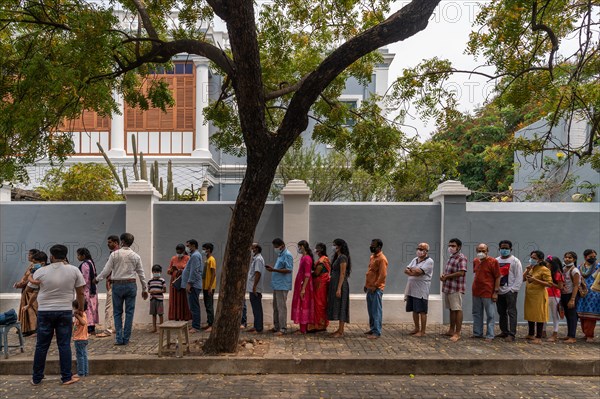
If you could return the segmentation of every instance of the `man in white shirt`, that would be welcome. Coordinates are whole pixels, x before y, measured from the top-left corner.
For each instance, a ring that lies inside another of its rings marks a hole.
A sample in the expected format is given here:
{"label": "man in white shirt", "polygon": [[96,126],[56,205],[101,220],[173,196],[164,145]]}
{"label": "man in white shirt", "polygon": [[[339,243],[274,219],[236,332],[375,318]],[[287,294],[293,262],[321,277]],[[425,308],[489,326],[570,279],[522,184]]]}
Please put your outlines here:
{"label": "man in white shirt", "polygon": [[[263,330],[263,313],[262,304],[263,278],[265,274],[265,262],[261,254],[262,250],[261,246],[257,243],[252,243],[251,250],[253,255],[248,274],[246,291],[249,293],[249,297],[254,317],[254,326],[247,332],[254,333],[261,333]],[[244,316],[246,312],[246,305],[244,300]],[[243,317],[244,322],[247,317]]]}
{"label": "man in white shirt", "polygon": [[[85,280],[77,267],[65,263],[68,251],[67,247],[63,245],[54,245],[50,250],[50,265],[38,269],[33,276],[34,280],[39,281],[37,331],[37,338],[33,364],[32,385],[37,385],[41,383],[44,377],[45,364],[48,350],[54,334],[58,346],[62,385],[68,385],[76,382],[80,379],[72,374],[72,357],[71,346],[73,307],[74,291],[78,302],[78,309],[84,309],[84,294]],[[29,283],[30,288],[34,285]]]}
{"label": "man in white shirt", "polygon": [[413,330],[410,334],[416,337],[421,337],[425,335],[428,309],[428,299],[433,271],[434,264],[433,259],[428,256],[429,246],[427,243],[419,243],[416,252],[417,255],[405,269],[404,272],[408,277],[407,285],[405,290],[406,312],[413,312],[413,319],[415,326]]}
{"label": "man in white shirt", "polygon": [[499,325],[502,333],[495,336],[498,338],[503,338],[509,342],[515,341],[517,325],[517,296],[523,281],[522,272],[522,266],[520,260],[512,255],[512,242],[508,240],[502,240],[499,244],[499,248],[500,256],[496,258],[499,264],[501,277],[497,302],[497,309],[499,316]]}
{"label": "man in white shirt", "polygon": [[[138,276],[142,287],[142,297],[145,301],[148,297],[147,284],[140,256],[130,248],[134,241],[134,236],[129,233],[124,233],[120,235],[121,244],[121,248],[111,253],[105,267],[95,280],[96,283],[104,279],[112,273],[111,277],[113,310],[113,314],[116,334],[115,341],[115,345],[127,345],[130,339],[134,317],[136,296],[137,292],[136,275]],[[123,309],[123,305],[125,305],[125,321],[124,326],[122,321]]]}

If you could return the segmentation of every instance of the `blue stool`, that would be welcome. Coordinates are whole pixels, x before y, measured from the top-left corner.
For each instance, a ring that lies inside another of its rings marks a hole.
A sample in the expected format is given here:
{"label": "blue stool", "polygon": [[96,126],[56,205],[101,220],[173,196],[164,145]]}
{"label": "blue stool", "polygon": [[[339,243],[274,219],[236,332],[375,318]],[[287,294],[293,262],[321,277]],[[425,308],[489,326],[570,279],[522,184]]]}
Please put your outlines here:
{"label": "blue stool", "polygon": [[[15,348],[20,347],[21,352],[24,353],[24,339],[22,334],[20,321],[13,323],[4,325],[0,325],[0,352],[3,348],[4,353],[4,357],[6,360],[9,356],[8,350],[11,346]],[[18,334],[20,345],[8,345],[8,333],[11,328],[15,328]]]}

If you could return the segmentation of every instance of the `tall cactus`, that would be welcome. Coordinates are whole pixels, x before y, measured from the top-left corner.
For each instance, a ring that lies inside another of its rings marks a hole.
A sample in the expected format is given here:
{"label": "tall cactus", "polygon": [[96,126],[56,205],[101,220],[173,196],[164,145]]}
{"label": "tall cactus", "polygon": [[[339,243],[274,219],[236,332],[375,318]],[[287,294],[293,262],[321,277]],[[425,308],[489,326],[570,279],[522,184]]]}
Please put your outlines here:
{"label": "tall cactus", "polygon": [[154,179],[152,183],[155,188],[157,188],[159,180],[160,173],[159,170],[159,164],[157,160],[155,160],[154,163],[154,169],[155,173],[154,175]]}
{"label": "tall cactus", "polygon": [[100,144],[101,143],[97,142],[97,146],[102,154],[111,171],[121,190],[122,192],[124,189],[123,184],[120,179],[116,169],[113,163],[111,162],[103,148]]}
{"label": "tall cactus", "polygon": [[174,188],[174,201],[178,201],[179,199],[178,189],[176,188]]}
{"label": "tall cactus", "polygon": [[132,143],[134,158],[133,168],[134,172],[134,176],[136,181],[140,180],[140,176],[137,168],[138,164],[137,151],[137,143],[135,134],[132,134]]}
{"label": "tall cactus", "polygon": [[122,168],[122,172],[124,187],[127,188],[128,188],[128,181],[126,172],[125,168]]}
{"label": "tall cactus", "polygon": [[143,156],[143,152],[140,152],[140,156],[141,180],[149,181],[148,180],[148,174],[147,163]]}
{"label": "tall cactus", "polygon": [[167,186],[166,201],[170,201],[174,199],[174,187],[173,182],[172,165],[172,161],[170,160],[168,161],[167,174]]}
{"label": "tall cactus", "polygon": [[152,163],[150,166],[150,182],[153,186],[154,185],[155,177],[155,171],[154,166]]}
{"label": "tall cactus", "polygon": [[163,185],[163,179],[161,176],[160,180],[159,189],[160,194],[162,195],[164,194]]}

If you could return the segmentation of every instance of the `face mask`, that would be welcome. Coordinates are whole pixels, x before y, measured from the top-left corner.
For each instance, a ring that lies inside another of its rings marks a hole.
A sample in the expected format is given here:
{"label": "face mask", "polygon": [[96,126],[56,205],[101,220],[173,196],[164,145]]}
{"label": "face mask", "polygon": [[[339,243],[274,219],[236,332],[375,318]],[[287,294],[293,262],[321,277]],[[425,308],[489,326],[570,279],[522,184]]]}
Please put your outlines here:
{"label": "face mask", "polygon": [[570,263],[565,263],[565,266],[567,267],[571,267],[575,264],[572,262]]}
{"label": "face mask", "polygon": [[477,254],[477,258],[482,259],[486,258],[487,254],[486,256],[486,253],[482,252],[478,252]]}
{"label": "face mask", "polygon": [[457,252],[457,248],[453,247],[448,247],[448,249],[447,250],[449,255],[452,255],[456,253]]}
{"label": "face mask", "polygon": [[280,255],[282,251],[280,248],[274,248],[274,251],[276,255]]}
{"label": "face mask", "polygon": [[204,250],[201,252],[205,255],[207,255],[207,251],[205,250]]}
{"label": "face mask", "polygon": [[425,256],[426,252],[422,250],[417,250],[416,253],[418,257],[422,257]]}
{"label": "face mask", "polygon": [[587,262],[590,264],[595,264],[595,263],[597,259],[596,257],[591,257],[587,259]]}
{"label": "face mask", "polygon": [[371,253],[376,253],[377,249],[377,247],[372,247],[372,246],[369,248]]}
{"label": "face mask", "polygon": [[187,254],[190,254],[192,252],[190,248],[188,247],[186,247],[186,250],[185,250]]}
{"label": "face mask", "polygon": [[529,258],[528,262],[529,264],[529,265],[533,266],[537,264],[538,263],[537,260],[533,259],[534,258]]}
{"label": "face mask", "polygon": [[332,246],[332,250],[334,254],[335,253],[337,252],[337,247],[336,246]]}
{"label": "face mask", "polygon": [[298,248],[297,251],[298,254],[302,254],[302,252],[301,248]]}
{"label": "face mask", "polygon": [[178,258],[182,258],[184,254],[182,253],[178,253],[177,256]]}
{"label": "face mask", "polygon": [[161,275],[161,273],[153,273],[153,277],[155,278],[159,278]]}
{"label": "face mask", "polygon": [[33,267],[34,271],[35,270],[39,269],[42,265],[40,264],[34,264]]}
{"label": "face mask", "polygon": [[509,249],[500,249],[500,254],[502,257],[506,257],[510,256],[511,250]]}

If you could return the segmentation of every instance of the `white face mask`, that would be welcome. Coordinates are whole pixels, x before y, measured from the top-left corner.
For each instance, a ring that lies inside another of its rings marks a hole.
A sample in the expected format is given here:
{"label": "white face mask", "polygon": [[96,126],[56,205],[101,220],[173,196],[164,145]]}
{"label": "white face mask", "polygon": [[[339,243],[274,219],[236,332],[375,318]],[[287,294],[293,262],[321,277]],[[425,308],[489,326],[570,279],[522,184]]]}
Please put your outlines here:
{"label": "white face mask", "polygon": [[297,249],[298,254],[302,254],[302,249],[300,248]]}
{"label": "white face mask", "polygon": [[178,253],[177,256],[178,258],[182,258],[184,254],[182,253]]}
{"label": "white face mask", "polygon": [[567,267],[571,267],[574,266],[574,263],[572,262],[570,263],[565,263],[566,268]]}
{"label": "white face mask", "polygon": [[448,249],[447,250],[449,255],[453,255],[457,252],[457,248],[453,247],[448,247]]}
{"label": "white face mask", "polygon": [[487,255],[483,252],[479,252],[478,251],[477,256],[479,259],[483,259],[486,258]]}
{"label": "white face mask", "polygon": [[334,254],[335,253],[337,252],[337,247],[336,246],[332,246],[332,250]]}
{"label": "white face mask", "polygon": [[421,250],[417,250],[416,253],[417,256],[420,257],[421,257],[425,256],[426,252],[426,251]]}

